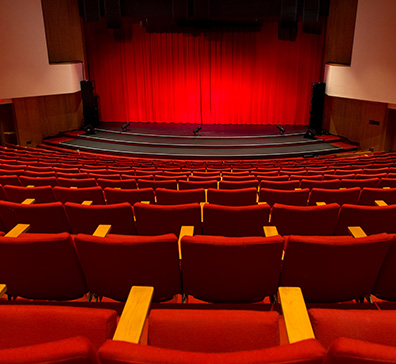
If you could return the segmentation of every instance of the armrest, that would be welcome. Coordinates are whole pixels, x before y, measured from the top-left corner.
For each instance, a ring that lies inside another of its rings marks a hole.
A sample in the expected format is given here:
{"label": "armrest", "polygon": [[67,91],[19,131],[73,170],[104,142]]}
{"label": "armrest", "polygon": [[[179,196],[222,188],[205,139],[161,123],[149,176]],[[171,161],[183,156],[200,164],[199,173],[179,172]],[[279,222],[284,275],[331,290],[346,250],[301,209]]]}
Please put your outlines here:
{"label": "armrest", "polygon": [[354,238],[365,237],[367,236],[363,229],[359,226],[349,226],[348,229],[349,232]]}
{"label": "armrest", "polygon": [[289,344],[308,339],[315,338],[302,293],[300,287],[279,287],[278,289],[285,323]]}
{"label": "armrest", "polygon": [[327,204],[324,202],[316,202],[317,207],[318,206],[323,206]]}
{"label": "armrest", "polygon": [[264,233],[265,237],[269,237],[279,235],[277,230],[276,226],[263,226]]}
{"label": "armrest", "polygon": [[73,186],[68,187],[71,189],[77,189],[77,187]]}
{"label": "armrest", "polygon": [[383,187],[383,189],[390,189],[390,187]]}
{"label": "armrest", "polygon": [[4,284],[0,284],[0,297],[2,297],[7,291],[7,286]]}
{"label": "armrest", "polygon": [[36,186],[34,185],[27,185],[26,187],[32,188]]}
{"label": "armrest", "polygon": [[204,205],[208,202],[200,202],[201,214],[201,224],[203,221],[203,209]]}
{"label": "armrest", "polygon": [[6,237],[16,238],[21,234],[29,230],[30,226],[30,224],[17,224],[14,228],[9,231],[5,236]]}
{"label": "armrest", "polygon": [[383,200],[375,200],[376,207],[377,206],[387,206],[388,204]]}
{"label": "armrest", "polygon": [[141,203],[146,204],[150,204],[150,201],[140,201]]}
{"label": "armrest", "polygon": [[147,317],[153,294],[154,287],[133,286],[130,292],[119,321],[117,328],[113,337],[113,340],[125,341],[133,343],[139,343],[143,330],[146,318]]}
{"label": "armrest", "polygon": [[91,200],[84,200],[82,203],[82,205],[92,205],[93,201]]}
{"label": "armrest", "polygon": [[179,257],[180,261],[182,259],[181,246],[181,240],[183,237],[184,236],[193,236],[194,234],[194,226],[181,226],[178,242]]}
{"label": "armrest", "polygon": [[35,199],[33,198],[28,198],[24,200],[24,202],[23,200],[21,204],[28,205],[35,203]]}
{"label": "armrest", "polygon": [[106,237],[107,235],[110,231],[112,227],[112,225],[108,225],[103,224],[99,225],[98,226],[93,234],[93,236],[98,237]]}

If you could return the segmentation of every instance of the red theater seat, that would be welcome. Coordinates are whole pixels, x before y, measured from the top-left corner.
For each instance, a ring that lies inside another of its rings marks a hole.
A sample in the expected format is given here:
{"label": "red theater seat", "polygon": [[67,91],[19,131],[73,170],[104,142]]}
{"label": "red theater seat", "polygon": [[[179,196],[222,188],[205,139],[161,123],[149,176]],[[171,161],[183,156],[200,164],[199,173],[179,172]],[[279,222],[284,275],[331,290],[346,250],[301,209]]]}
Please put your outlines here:
{"label": "red theater seat", "polygon": [[187,181],[179,180],[179,190],[195,189],[200,188],[205,188],[203,189],[212,188],[217,188],[218,182],[218,181],[213,179],[211,180],[202,180],[192,181],[194,180]]}
{"label": "red theater seat", "polygon": [[220,181],[219,184],[219,189],[234,189],[251,188],[253,187],[257,189],[259,185],[259,181],[256,179],[251,179],[253,180],[239,181]]}
{"label": "red theater seat", "polygon": [[124,202],[128,202],[132,205],[137,202],[145,201],[149,201],[151,203],[155,203],[155,196],[153,188],[133,189],[121,189],[106,187],[104,191],[107,202],[107,204],[115,204]]}
{"label": "red theater seat", "polygon": [[58,177],[58,185],[62,187],[75,187],[79,188],[88,187],[93,187],[97,186],[97,182],[96,182],[95,178],[77,178],[79,179],[64,178]]}
{"label": "red theater seat", "polygon": [[279,181],[265,180],[261,180],[260,183],[260,189],[262,188],[282,190],[294,190],[295,188],[299,188],[300,182],[299,180],[285,181]]}
{"label": "red theater seat", "polygon": [[356,204],[363,205],[372,206],[376,206],[375,200],[381,200],[385,201],[388,205],[392,204],[396,204],[396,188],[387,189],[377,188],[363,188],[360,193],[359,198]]}
{"label": "red theater seat", "polygon": [[276,203],[281,203],[291,205],[299,206],[303,206],[307,205],[308,198],[310,190],[306,188],[299,190],[280,190],[264,188],[260,188],[259,195],[259,202],[265,202],[272,206]]}
{"label": "red theater seat", "polygon": [[169,189],[157,188],[155,192],[157,199],[157,203],[161,205],[171,205],[192,203],[196,203],[205,202],[206,198],[205,197],[205,191],[203,188],[190,190],[177,190]]}
{"label": "red theater seat", "polygon": [[20,181],[22,186],[26,186],[30,185],[37,186],[51,186],[53,187],[58,185],[58,182],[56,177],[30,177],[22,175],[20,175],[19,178]]}
{"label": "red theater seat", "polygon": [[50,186],[29,187],[6,185],[8,186],[4,186],[4,191],[7,200],[12,202],[21,203],[26,199],[31,198],[35,198],[35,203],[42,203],[55,202],[56,200],[53,192],[53,188]]}
{"label": "red theater seat", "polygon": [[255,205],[257,197],[257,188],[251,187],[252,188],[230,189],[225,190],[217,189],[213,189],[209,188],[207,191],[207,201],[214,204],[232,206],[236,206]]}
{"label": "red theater seat", "polygon": [[341,189],[331,189],[313,188],[310,193],[309,200],[309,205],[316,205],[316,202],[335,203],[342,205],[346,203],[351,204],[356,204],[358,200],[361,189],[358,186],[353,188]]}

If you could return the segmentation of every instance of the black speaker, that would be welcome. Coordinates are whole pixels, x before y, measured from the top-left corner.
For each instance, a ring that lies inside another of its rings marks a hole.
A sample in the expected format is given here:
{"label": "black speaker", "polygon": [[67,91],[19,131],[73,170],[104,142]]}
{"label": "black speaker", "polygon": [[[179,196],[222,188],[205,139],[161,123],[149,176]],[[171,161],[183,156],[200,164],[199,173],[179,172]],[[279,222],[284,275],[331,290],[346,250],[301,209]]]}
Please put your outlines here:
{"label": "black speaker", "polygon": [[81,89],[83,105],[84,126],[90,126],[95,127],[99,126],[99,114],[97,98],[95,92],[94,85],[94,81],[85,80],[81,82]]}
{"label": "black speaker", "polygon": [[323,118],[324,104],[326,84],[318,82],[319,83],[313,83],[312,86],[311,107],[310,116],[309,128],[315,131],[316,135],[321,135],[323,128]]}

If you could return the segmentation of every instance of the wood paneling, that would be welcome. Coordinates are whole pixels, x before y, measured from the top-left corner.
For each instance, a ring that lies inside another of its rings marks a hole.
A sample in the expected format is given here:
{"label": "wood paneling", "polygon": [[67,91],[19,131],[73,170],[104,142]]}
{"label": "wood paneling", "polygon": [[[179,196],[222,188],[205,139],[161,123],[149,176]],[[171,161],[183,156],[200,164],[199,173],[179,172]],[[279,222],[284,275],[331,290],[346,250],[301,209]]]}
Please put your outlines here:
{"label": "wood paneling", "polygon": [[42,5],[45,28],[49,60],[50,63],[84,61],[83,39],[82,35],[81,20],[79,15],[78,0],[42,0]]}
{"label": "wood paneling", "polygon": [[358,0],[331,0],[327,22],[325,45],[324,62],[327,63],[337,63],[350,65],[351,61],[355,26]]}
{"label": "wood paneling", "polygon": [[[387,145],[386,138],[388,131],[388,117],[389,111],[386,104],[382,103],[341,98],[326,96],[325,101],[324,116],[323,120],[324,128],[328,130],[332,134],[338,135],[346,138],[353,142],[359,143],[362,150],[367,150],[371,147],[374,151],[387,150]],[[370,124],[370,119],[379,123],[379,125]]]}
{"label": "wood paneling", "polygon": [[16,128],[19,144],[25,146],[37,146],[45,137],[54,136],[61,132],[77,129],[82,125],[82,105],[81,92],[71,94],[23,98],[14,99],[14,104]]}

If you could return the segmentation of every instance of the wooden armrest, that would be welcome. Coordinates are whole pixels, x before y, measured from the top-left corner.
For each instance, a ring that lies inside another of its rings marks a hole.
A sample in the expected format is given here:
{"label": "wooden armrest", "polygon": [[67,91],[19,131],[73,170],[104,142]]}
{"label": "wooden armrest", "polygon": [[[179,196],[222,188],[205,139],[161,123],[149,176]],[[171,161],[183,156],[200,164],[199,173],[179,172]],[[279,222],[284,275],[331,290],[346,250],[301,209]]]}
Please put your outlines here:
{"label": "wooden armrest", "polygon": [[347,188],[343,187],[341,188],[338,189],[340,190],[345,190]]}
{"label": "wooden armrest", "polygon": [[24,200],[21,204],[28,205],[33,204],[35,203],[35,199],[33,198],[28,198]]}
{"label": "wooden armrest", "polygon": [[308,339],[315,338],[302,293],[300,287],[279,287],[278,289],[288,338],[289,344]]}
{"label": "wooden armrest", "polygon": [[348,229],[349,232],[354,238],[365,237],[367,236],[363,229],[359,226],[349,226]]}
{"label": "wooden armrest", "polygon": [[73,186],[68,187],[71,189],[77,189],[77,187]]}
{"label": "wooden armrest", "polygon": [[297,190],[301,190],[301,188],[294,188],[294,190],[299,191]]}
{"label": "wooden armrest", "polygon": [[36,186],[34,185],[27,185],[26,187],[32,188]]}
{"label": "wooden armrest", "polygon": [[181,226],[178,242],[179,257],[180,261],[182,259],[181,246],[181,240],[183,237],[184,236],[193,236],[194,234],[194,226]]}
{"label": "wooden armrest", "polygon": [[91,200],[84,200],[82,203],[82,205],[92,205],[93,201]]}
{"label": "wooden armrest", "polygon": [[146,204],[150,204],[150,201],[140,201],[141,203]]}
{"label": "wooden armrest", "polygon": [[152,299],[154,289],[153,287],[137,286],[133,286],[130,291],[128,298],[126,302],[114,335],[112,340],[124,341],[134,343],[139,343]]}
{"label": "wooden armrest", "polygon": [[260,201],[256,203],[259,205],[267,204],[267,202],[260,202]]}
{"label": "wooden armrest", "polygon": [[383,200],[375,200],[376,207],[377,206],[388,206],[388,204]]}
{"label": "wooden armrest", "polygon": [[317,207],[318,206],[323,206],[327,204],[324,202],[316,202]]}
{"label": "wooden armrest", "polygon": [[203,208],[206,203],[207,202],[200,202],[201,212],[201,222],[203,222]]}
{"label": "wooden armrest", "polygon": [[390,189],[390,187],[383,187],[383,189]]}
{"label": "wooden armrest", "polygon": [[17,224],[14,228],[9,231],[5,236],[6,237],[16,238],[21,234],[29,230],[30,226],[30,224]]}
{"label": "wooden armrest", "polygon": [[279,235],[277,230],[276,226],[263,226],[264,233],[265,237],[269,237]]}
{"label": "wooden armrest", "polygon": [[106,237],[107,235],[110,231],[112,227],[112,225],[100,224],[102,225],[98,225],[98,226],[93,234],[93,236],[98,237]]}
{"label": "wooden armrest", "polygon": [[0,297],[2,297],[7,291],[7,286],[4,284],[0,284]]}

